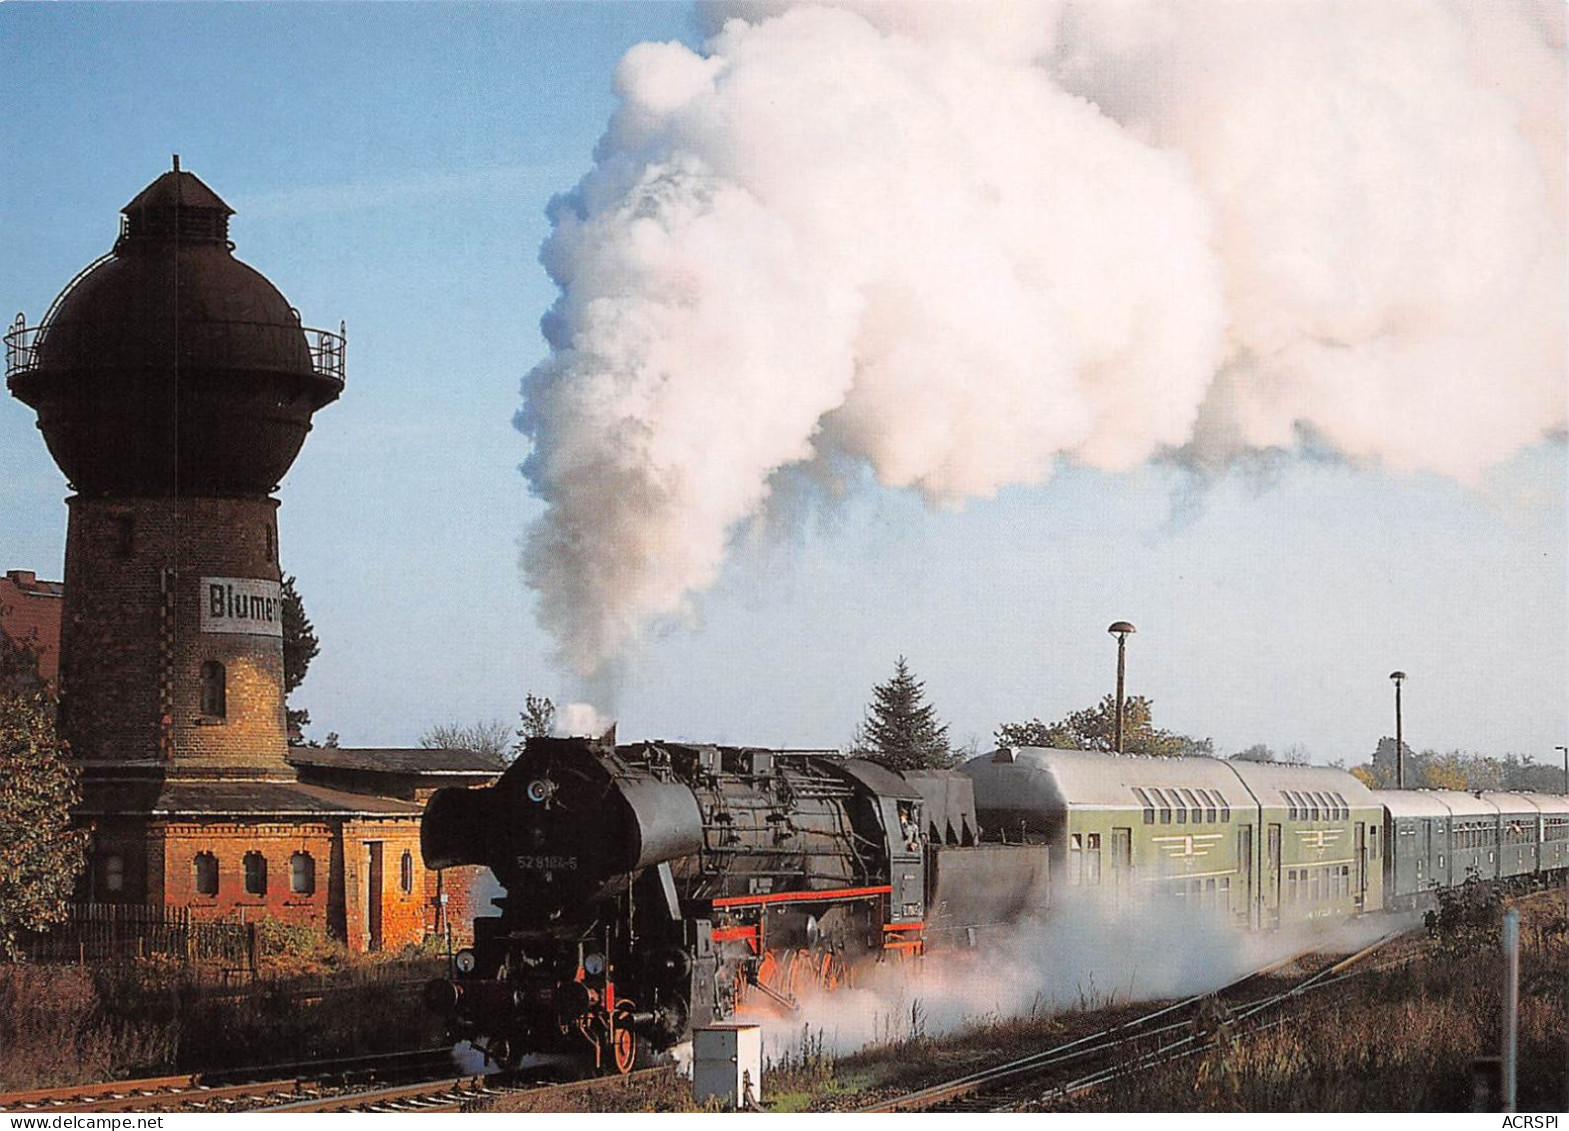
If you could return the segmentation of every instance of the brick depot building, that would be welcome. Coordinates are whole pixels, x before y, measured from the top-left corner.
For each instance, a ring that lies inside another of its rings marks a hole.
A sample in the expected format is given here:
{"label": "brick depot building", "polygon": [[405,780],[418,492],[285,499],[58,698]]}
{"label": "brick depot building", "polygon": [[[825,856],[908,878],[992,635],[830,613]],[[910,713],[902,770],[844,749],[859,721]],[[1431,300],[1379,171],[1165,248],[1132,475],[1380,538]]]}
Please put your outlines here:
{"label": "brick depot building", "polygon": [[94,830],[82,896],[92,901],[188,907],[200,917],[268,917],[311,926],[357,950],[395,949],[467,922],[469,878],[427,874],[419,857],[418,822],[427,793],[442,785],[485,782],[501,770],[496,760],[454,751],[321,750],[287,746],[276,487],[303,446],[314,413],[337,399],[345,384],[342,334],[308,329],[270,281],[235,258],[228,238],[229,206],[176,162],[126,206],[114,249],[71,281],[36,328],[19,320],[7,337],[7,388],[38,414],[38,427],[71,487],[63,585],[12,570],[0,592],[6,635],[37,642],[41,673],[59,692],[59,727],[84,778],[79,817]]}

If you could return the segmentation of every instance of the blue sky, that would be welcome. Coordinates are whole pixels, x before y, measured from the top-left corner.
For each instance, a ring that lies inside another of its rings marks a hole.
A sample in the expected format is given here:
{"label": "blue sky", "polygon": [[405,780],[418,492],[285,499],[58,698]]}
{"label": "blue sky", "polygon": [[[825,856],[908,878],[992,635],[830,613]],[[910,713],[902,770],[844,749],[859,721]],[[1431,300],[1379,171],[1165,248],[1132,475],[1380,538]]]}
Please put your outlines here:
{"label": "blue sky", "polygon": [[[1436,475],[1294,454],[1199,480],[1169,462],[1115,472],[1063,465],[1052,480],[943,510],[856,473],[842,498],[745,534],[690,624],[660,628],[605,681],[586,687],[556,667],[517,562],[522,534],[543,511],[518,471],[529,443],[513,426],[522,377],[547,353],[538,322],[557,294],[538,261],[550,198],[578,182],[615,106],[611,73],[627,49],[644,40],[701,41],[685,4],[568,5],[0,5],[0,299],[35,323],[71,275],[111,246],[120,208],[168,166],[172,152],[234,207],[235,254],[270,277],[312,326],[349,326],[348,390],[323,413],[280,494],[283,565],[296,576],[324,646],[295,702],[349,745],[412,745],[432,723],[515,717],[526,691],[594,701],[628,736],[835,746],[849,738],[872,688],[904,653],[958,739],[986,742],[997,723],[1076,710],[1110,689],[1116,651],[1105,625],[1131,619],[1129,691],[1151,696],[1161,725],[1215,739],[1220,749],[1303,744],[1316,760],[1362,761],[1392,725],[1391,669],[1406,669],[1406,734],[1414,746],[1551,757],[1566,740],[1565,449],[1558,439],[1530,445],[1467,487]],[[0,565],[61,576],[67,492],[23,404],[0,402]]]}

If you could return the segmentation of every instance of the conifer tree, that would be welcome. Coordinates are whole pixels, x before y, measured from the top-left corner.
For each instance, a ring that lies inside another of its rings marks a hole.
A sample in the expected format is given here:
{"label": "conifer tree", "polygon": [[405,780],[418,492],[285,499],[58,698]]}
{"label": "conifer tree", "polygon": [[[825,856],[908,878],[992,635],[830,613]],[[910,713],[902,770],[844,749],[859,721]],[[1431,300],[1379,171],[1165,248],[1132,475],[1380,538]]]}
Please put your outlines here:
{"label": "conifer tree", "polygon": [[899,656],[893,679],[875,686],[867,712],[852,741],[852,753],[895,770],[944,768],[952,765],[954,760],[945,725],[938,722],[934,706],[924,702],[924,684],[912,675],[905,657]]}

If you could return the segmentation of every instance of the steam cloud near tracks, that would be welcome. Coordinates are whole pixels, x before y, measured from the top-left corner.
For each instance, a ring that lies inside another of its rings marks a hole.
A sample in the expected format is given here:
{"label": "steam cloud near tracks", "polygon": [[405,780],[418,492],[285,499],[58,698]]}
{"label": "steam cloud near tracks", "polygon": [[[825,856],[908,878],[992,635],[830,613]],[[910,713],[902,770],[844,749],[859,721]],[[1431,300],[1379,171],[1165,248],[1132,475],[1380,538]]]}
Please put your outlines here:
{"label": "steam cloud near tracks", "polygon": [[[1182,997],[1208,992],[1275,961],[1314,947],[1353,952],[1391,930],[1388,917],[1253,933],[1233,929],[1205,909],[1175,909],[1169,904],[1118,907],[1086,890],[1057,894],[1047,918],[1027,921],[987,939],[975,950],[935,950],[913,965],[894,961],[859,972],[854,987],[800,994],[800,1012],[788,1014],[769,1006],[745,1006],[737,1019],[764,1025],[764,1054],[776,1063],[801,1052],[804,1037],[830,1055],[845,1055],[868,1046],[905,1040],[918,1035],[937,1037],[988,1021],[1041,1016],[1073,1008]],[[490,900],[505,894],[487,869],[476,874],[472,906],[489,912]],[[453,1048],[455,1061],[463,1072],[484,1072],[484,1057],[465,1043]],[[690,1072],[691,1044],[688,1040],[673,1051],[684,1072]]]}
{"label": "steam cloud near tracks", "polygon": [[945,507],[1048,478],[1059,459],[1115,472],[1159,457],[1210,468],[1259,450],[1330,449],[1350,459],[1471,479],[1520,448],[1564,431],[1564,9],[1548,0],[1365,3],[1299,0],[1264,5],[1086,0],[853,3],[709,5],[704,48],[644,42],[626,54],[614,77],[620,101],[582,182],[554,202],[542,258],[561,294],[542,322],[552,352],[526,377],[517,425],[534,444],[524,474],[548,509],[526,538],[523,567],[566,664],[593,675],[659,621],[691,615],[691,598],[717,580],[730,543],[762,514],[783,476],[835,482],[858,466]]}
{"label": "steam cloud near tracks", "polygon": [[887,963],[849,989],[804,996],[800,1013],[790,1017],[769,1009],[746,1010],[744,1019],[764,1025],[765,1054],[777,1062],[802,1050],[804,1036],[830,1054],[843,1055],[870,1045],[953,1033],[983,1022],[1043,1016],[1065,1010],[1185,997],[1210,992],[1275,961],[1315,948],[1353,952],[1390,930],[1390,923],[1367,921],[1248,934],[1231,928],[1206,910],[1175,910],[1169,905],[1120,908],[1081,893],[1072,893],[1055,905],[1048,920],[1025,924],[973,951],[932,952],[916,964]]}

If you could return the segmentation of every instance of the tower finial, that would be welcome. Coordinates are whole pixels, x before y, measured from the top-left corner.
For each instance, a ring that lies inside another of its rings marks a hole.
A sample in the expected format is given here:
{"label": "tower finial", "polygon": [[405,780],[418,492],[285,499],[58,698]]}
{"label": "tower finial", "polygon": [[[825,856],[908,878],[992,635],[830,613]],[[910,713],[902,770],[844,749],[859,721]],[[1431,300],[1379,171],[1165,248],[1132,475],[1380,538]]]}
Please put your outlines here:
{"label": "tower finial", "polygon": [[177,173],[180,171],[180,159],[177,153],[173,155],[173,171]]}

